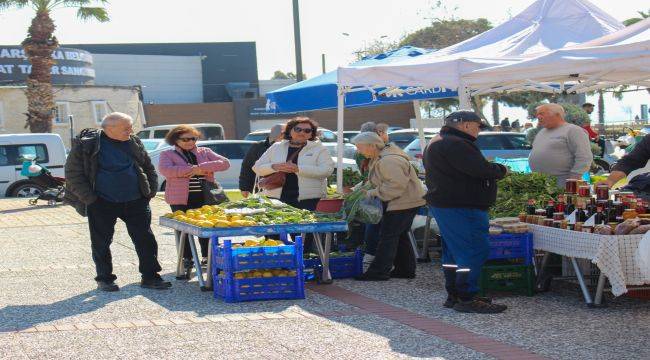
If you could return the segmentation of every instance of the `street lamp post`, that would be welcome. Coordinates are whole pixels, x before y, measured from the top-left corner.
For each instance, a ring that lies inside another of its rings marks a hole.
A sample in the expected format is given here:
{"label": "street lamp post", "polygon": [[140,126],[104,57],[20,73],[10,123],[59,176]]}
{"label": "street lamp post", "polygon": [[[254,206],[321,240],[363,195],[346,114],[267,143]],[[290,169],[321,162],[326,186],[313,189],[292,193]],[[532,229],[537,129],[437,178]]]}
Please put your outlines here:
{"label": "street lamp post", "polygon": [[299,4],[298,0],[293,0],[293,11],[294,33],[295,48],[296,66],[296,81],[299,82],[303,80],[302,60],[301,51],[300,27],[299,14]]}

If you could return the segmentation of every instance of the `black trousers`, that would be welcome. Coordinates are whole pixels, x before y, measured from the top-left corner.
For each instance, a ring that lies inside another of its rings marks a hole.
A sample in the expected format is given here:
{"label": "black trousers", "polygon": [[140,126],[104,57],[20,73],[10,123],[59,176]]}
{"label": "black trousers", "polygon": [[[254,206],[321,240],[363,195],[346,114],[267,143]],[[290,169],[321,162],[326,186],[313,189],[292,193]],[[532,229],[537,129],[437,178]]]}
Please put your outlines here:
{"label": "black trousers", "polygon": [[[186,211],[190,209],[196,209],[201,207],[205,205],[203,195],[199,193],[200,197],[192,193],[191,193],[188,199],[187,205],[170,205],[172,211],[183,210],[181,211]],[[200,246],[201,256],[205,258],[208,257],[209,239],[207,238],[199,238],[199,242]],[[190,250],[189,240],[187,239],[185,240],[184,249],[185,249],[184,256],[185,259],[192,259],[191,251]]]}
{"label": "black trousers", "polygon": [[394,211],[385,211],[382,219],[379,225],[379,240],[376,247],[375,256],[367,271],[369,274],[378,275],[390,275],[392,266],[394,266],[393,273],[405,276],[414,276],[416,268],[416,256],[411,245],[408,235],[410,229],[414,218],[418,210],[417,208]]}
{"label": "black trousers", "polygon": [[158,249],[156,240],[151,228],[151,210],[149,206],[149,199],[144,198],[123,203],[113,203],[99,198],[96,202],[88,206],[88,216],[93,260],[95,264],[97,276],[94,280],[103,281],[113,281],[117,278],[113,273],[112,258],[110,247],[113,239],[115,223],[119,217],[126,225],[128,233],[134,245],[139,261],[139,269],[143,279],[152,279],[158,277],[161,267],[157,259]]}

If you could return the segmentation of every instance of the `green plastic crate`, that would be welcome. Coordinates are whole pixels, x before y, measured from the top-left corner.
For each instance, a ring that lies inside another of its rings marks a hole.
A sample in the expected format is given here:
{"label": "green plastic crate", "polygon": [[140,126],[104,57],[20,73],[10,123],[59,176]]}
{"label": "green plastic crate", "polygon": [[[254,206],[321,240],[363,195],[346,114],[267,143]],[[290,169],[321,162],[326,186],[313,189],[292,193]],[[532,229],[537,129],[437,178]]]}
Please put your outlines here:
{"label": "green plastic crate", "polygon": [[533,296],[534,292],[535,276],[532,265],[487,265],[482,268],[481,276],[479,281],[480,287],[480,295],[483,296],[487,292],[493,291],[515,293],[529,296]]}

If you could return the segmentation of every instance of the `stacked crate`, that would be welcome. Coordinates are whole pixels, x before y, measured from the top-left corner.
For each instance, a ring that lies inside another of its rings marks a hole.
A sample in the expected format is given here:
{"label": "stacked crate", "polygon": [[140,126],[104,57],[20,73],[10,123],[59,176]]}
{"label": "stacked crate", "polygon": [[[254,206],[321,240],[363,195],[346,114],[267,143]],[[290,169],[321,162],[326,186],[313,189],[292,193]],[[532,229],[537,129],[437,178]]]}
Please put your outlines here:
{"label": "stacked crate", "polygon": [[479,284],[481,289],[479,294],[483,295],[489,291],[499,291],[515,293],[531,296],[534,294],[535,276],[533,264],[534,258],[533,241],[533,237],[531,233],[525,233],[521,234],[511,234],[489,235],[490,254],[487,261],[482,270]]}
{"label": "stacked crate", "polygon": [[[346,253],[346,255],[333,257],[329,257],[329,268],[332,279],[338,279],[353,278],[362,274],[363,270],[363,253],[359,248],[353,252]],[[306,277],[309,280],[314,279],[317,272],[321,271],[322,267],[321,260],[317,257],[312,257],[304,260],[304,265]]]}
{"label": "stacked crate", "polygon": [[[302,238],[298,236],[293,244],[285,240],[285,244],[280,246],[238,247],[233,248],[231,241],[226,239],[222,244],[217,238],[213,238],[213,269],[214,297],[222,299],[226,302],[235,302],[282,299],[305,299],[303,267],[303,243]],[[264,277],[242,277],[244,272],[259,271]],[[289,276],[275,276],[279,271],[289,273]]]}

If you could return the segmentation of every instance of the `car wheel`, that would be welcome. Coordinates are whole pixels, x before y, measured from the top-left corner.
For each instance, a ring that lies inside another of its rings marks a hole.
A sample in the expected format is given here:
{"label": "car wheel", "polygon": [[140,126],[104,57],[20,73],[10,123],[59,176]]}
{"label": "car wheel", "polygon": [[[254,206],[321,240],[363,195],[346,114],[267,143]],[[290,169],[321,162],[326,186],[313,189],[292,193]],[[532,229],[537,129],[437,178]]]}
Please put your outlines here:
{"label": "car wheel", "polygon": [[11,196],[16,197],[28,198],[37,197],[43,193],[44,189],[41,187],[33,183],[24,183],[17,186],[11,191]]}

